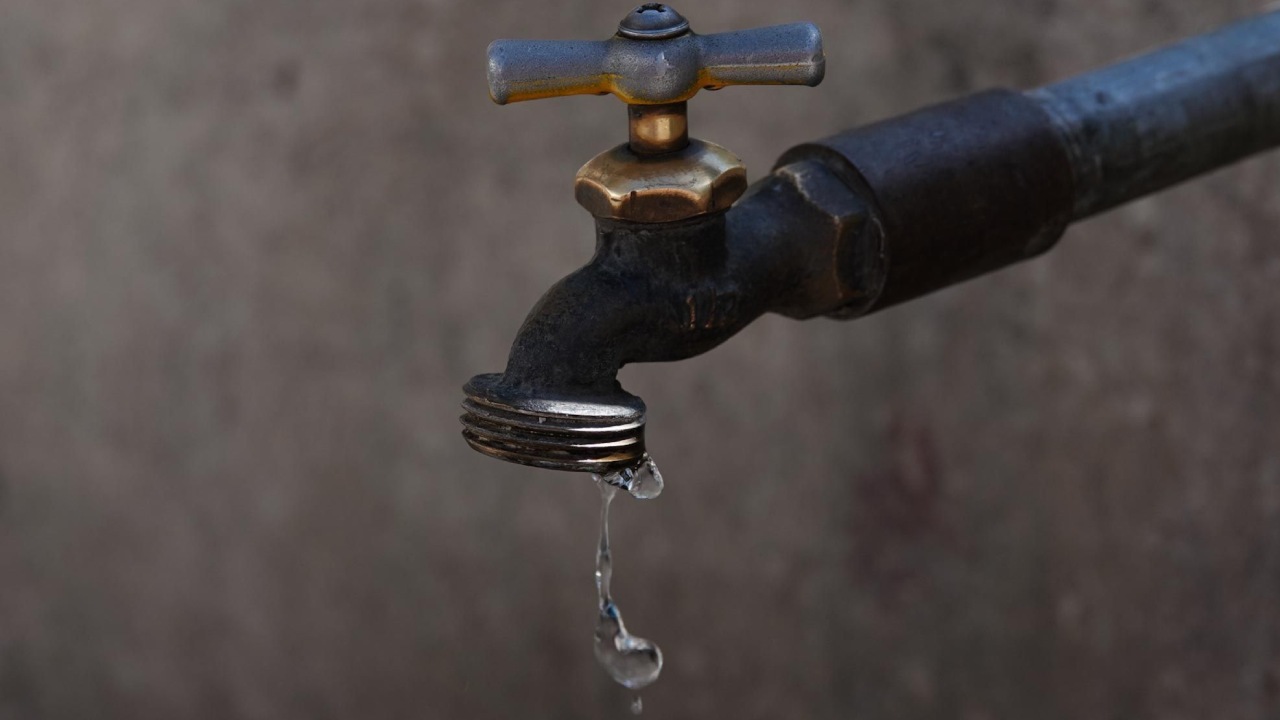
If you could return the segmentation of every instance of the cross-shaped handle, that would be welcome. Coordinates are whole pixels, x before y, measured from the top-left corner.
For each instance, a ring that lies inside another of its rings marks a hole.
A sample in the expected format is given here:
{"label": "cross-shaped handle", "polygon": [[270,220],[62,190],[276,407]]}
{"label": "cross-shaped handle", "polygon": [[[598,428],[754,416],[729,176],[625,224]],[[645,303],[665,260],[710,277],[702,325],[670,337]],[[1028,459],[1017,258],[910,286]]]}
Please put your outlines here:
{"label": "cross-shaped handle", "polygon": [[631,105],[657,105],[685,102],[702,89],[717,89],[731,85],[816,85],[823,79],[825,64],[818,27],[810,23],[798,23],[708,35],[693,34],[686,20],[666,4],[652,3],[635,8],[620,24],[618,34],[605,41],[497,40],[488,48],[488,81],[491,98],[498,104],[578,94],[613,94]]}

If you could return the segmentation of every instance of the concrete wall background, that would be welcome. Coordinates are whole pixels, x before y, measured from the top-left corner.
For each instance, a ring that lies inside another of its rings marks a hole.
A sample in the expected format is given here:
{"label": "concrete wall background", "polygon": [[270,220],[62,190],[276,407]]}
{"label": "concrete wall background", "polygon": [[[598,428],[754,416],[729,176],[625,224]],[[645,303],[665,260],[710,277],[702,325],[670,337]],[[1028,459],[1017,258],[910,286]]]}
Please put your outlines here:
{"label": "concrete wall background", "polygon": [[[5,0],[0,30],[0,718],[589,718],[626,715],[629,697],[597,671],[590,650],[597,495],[586,480],[509,466],[474,455],[457,436],[459,386],[473,373],[500,369],[518,323],[543,290],[590,255],[590,223],[568,190],[578,164],[624,137],[623,108],[613,99],[580,98],[496,108],[485,95],[482,50],[493,37],[599,37],[629,8],[618,3],[347,0]],[[650,718],[1262,718],[1280,715],[1280,163],[1272,154],[1076,227],[1049,257],[853,324],[767,318],[709,355],[679,364],[626,369],[623,383],[650,404],[650,444],[669,481],[660,501],[615,505],[617,594],[633,630],[660,642],[669,660],[662,680],[643,695]],[[756,177],[790,144],[990,85],[1034,86],[1263,9],[1257,1],[808,0],[780,3],[687,0],[680,8],[705,32],[810,18],[823,28],[831,64],[820,89],[733,89],[694,102],[693,132],[739,151]]]}

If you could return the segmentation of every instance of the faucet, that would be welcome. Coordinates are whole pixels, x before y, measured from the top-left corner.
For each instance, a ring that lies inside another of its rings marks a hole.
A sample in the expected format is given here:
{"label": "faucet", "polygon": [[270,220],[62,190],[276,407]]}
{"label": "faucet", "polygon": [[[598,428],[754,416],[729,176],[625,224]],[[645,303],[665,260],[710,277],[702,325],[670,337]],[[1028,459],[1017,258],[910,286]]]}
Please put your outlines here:
{"label": "faucet", "polygon": [[699,36],[671,5],[650,2],[626,14],[613,37],[603,41],[495,41],[488,49],[489,94],[497,104],[577,94],[613,94],[627,104],[628,141],[588,161],[575,176],[575,198],[595,218],[596,250],[592,260],[554,285],[531,310],[515,340],[504,372],[474,376],[464,387],[463,437],[475,450],[498,459],[549,469],[603,473],[634,465],[645,457],[645,404],[620,386],[616,373],[627,363],[677,361],[709,351],[767,312],[794,318],[856,318],[1042,254],[1054,246],[1070,224],[1280,144],[1280,12],[1271,12],[1149,54],[1029,92],[989,90],[791,148],[780,157],[771,173],[749,186],[742,160],[723,147],[688,136],[688,103],[698,92],[736,85],[818,85],[826,74],[821,35],[810,22]]}

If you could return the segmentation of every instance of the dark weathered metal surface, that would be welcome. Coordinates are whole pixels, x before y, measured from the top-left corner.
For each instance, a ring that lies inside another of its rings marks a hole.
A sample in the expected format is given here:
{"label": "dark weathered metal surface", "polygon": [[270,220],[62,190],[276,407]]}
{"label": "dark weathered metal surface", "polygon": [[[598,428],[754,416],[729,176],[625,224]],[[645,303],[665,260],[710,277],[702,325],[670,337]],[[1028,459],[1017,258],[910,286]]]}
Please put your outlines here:
{"label": "dark weathered metal surface", "polygon": [[[557,283],[535,306],[516,337],[504,374],[474,377],[465,389],[464,434],[474,449],[497,458],[540,467],[573,471],[596,471],[633,462],[644,450],[644,405],[621,388],[616,375],[625,364],[686,359],[714,348],[769,310],[811,316],[847,301],[851,293],[841,282],[832,287],[832,269],[822,265],[842,240],[848,240],[858,205],[845,200],[839,217],[820,200],[804,196],[790,176],[780,174],[765,180],[729,214],[721,212],[675,223],[651,224],[597,219],[597,252],[589,264]],[[610,427],[610,443],[603,448],[583,437],[593,437],[601,422]],[[487,415],[485,408],[498,408],[506,418]]]}
{"label": "dark weathered metal surface", "polygon": [[1037,255],[1053,245],[1067,225],[1074,196],[1071,165],[1051,119],[1034,102],[1010,91],[990,91],[864,127],[790,150],[778,161],[780,165],[808,159],[826,162],[845,177],[851,189],[865,196],[883,219],[889,270],[884,288],[869,311],[899,303]]}
{"label": "dark weathered metal surface", "polygon": [[[791,249],[806,262],[802,280],[789,287],[786,299],[774,306],[773,311],[797,319],[806,319],[819,315],[846,318],[864,314],[877,303],[888,279],[889,252],[886,243],[883,217],[869,197],[851,191],[847,178],[841,178],[836,169],[816,159],[782,165],[774,173],[796,190],[806,202],[819,212],[830,231],[811,232],[803,236],[790,235]],[[786,218],[777,218],[773,225],[786,228]]]}
{"label": "dark weathered metal surface", "polygon": [[[633,463],[644,451],[644,403],[622,389],[616,375],[625,364],[686,359],[713,349],[767,311],[802,318],[870,306],[886,282],[882,224],[862,199],[852,193],[830,168],[816,161],[786,166],[753,186],[751,193],[732,209],[673,223],[637,223],[597,218],[597,248],[592,261],[554,286],[535,306],[515,339],[505,373],[476,376],[465,388],[464,436],[474,449],[499,459],[551,469],[592,472]],[[596,442],[602,424],[608,427],[606,444]]]}
{"label": "dark weathered metal surface", "polygon": [[1280,10],[1130,60],[1028,93],[1056,118],[1069,151],[1078,187],[1073,219],[1085,218],[1280,144]]}

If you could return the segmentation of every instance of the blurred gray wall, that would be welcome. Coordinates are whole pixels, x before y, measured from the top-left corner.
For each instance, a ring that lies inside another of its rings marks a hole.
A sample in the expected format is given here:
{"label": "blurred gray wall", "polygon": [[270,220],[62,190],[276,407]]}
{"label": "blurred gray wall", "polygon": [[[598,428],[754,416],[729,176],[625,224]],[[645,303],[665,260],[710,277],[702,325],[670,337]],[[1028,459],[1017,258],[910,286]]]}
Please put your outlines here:
{"label": "blurred gray wall", "polygon": [[[458,436],[459,386],[474,373],[499,369],[522,316],[547,286],[590,256],[592,225],[569,191],[577,165],[625,137],[622,105],[594,96],[497,108],[485,96],[483,50],[493,37],[605,37],[628,4],[433,0],[4,0],[0,20],[0,718],[625,718],[629,697],[596,669],[590,648],[598,494],[585,478],[507,466],[470,452]],[[626,369],[622,381],[650,404],[650,444],[669,481],[661,500],[616,503],[616,591],[632,629],[661,643],[669,659],[662,679],[644,694],[647,718],[1277,718],[1280,706],[1280,156],[1269,155],[1081,225],[1046,258],[853,324],[765,318],[721,348],[691,362]],[[705,32],[808,18],[824,30],[829,76],[820,89],[741,88],[698,98],[692,130],[740,152],[757,178],[791,144],[991,85],[1032,87],[1263,9],[1257,0],[964,0],[687,1],[679,7]]]}

